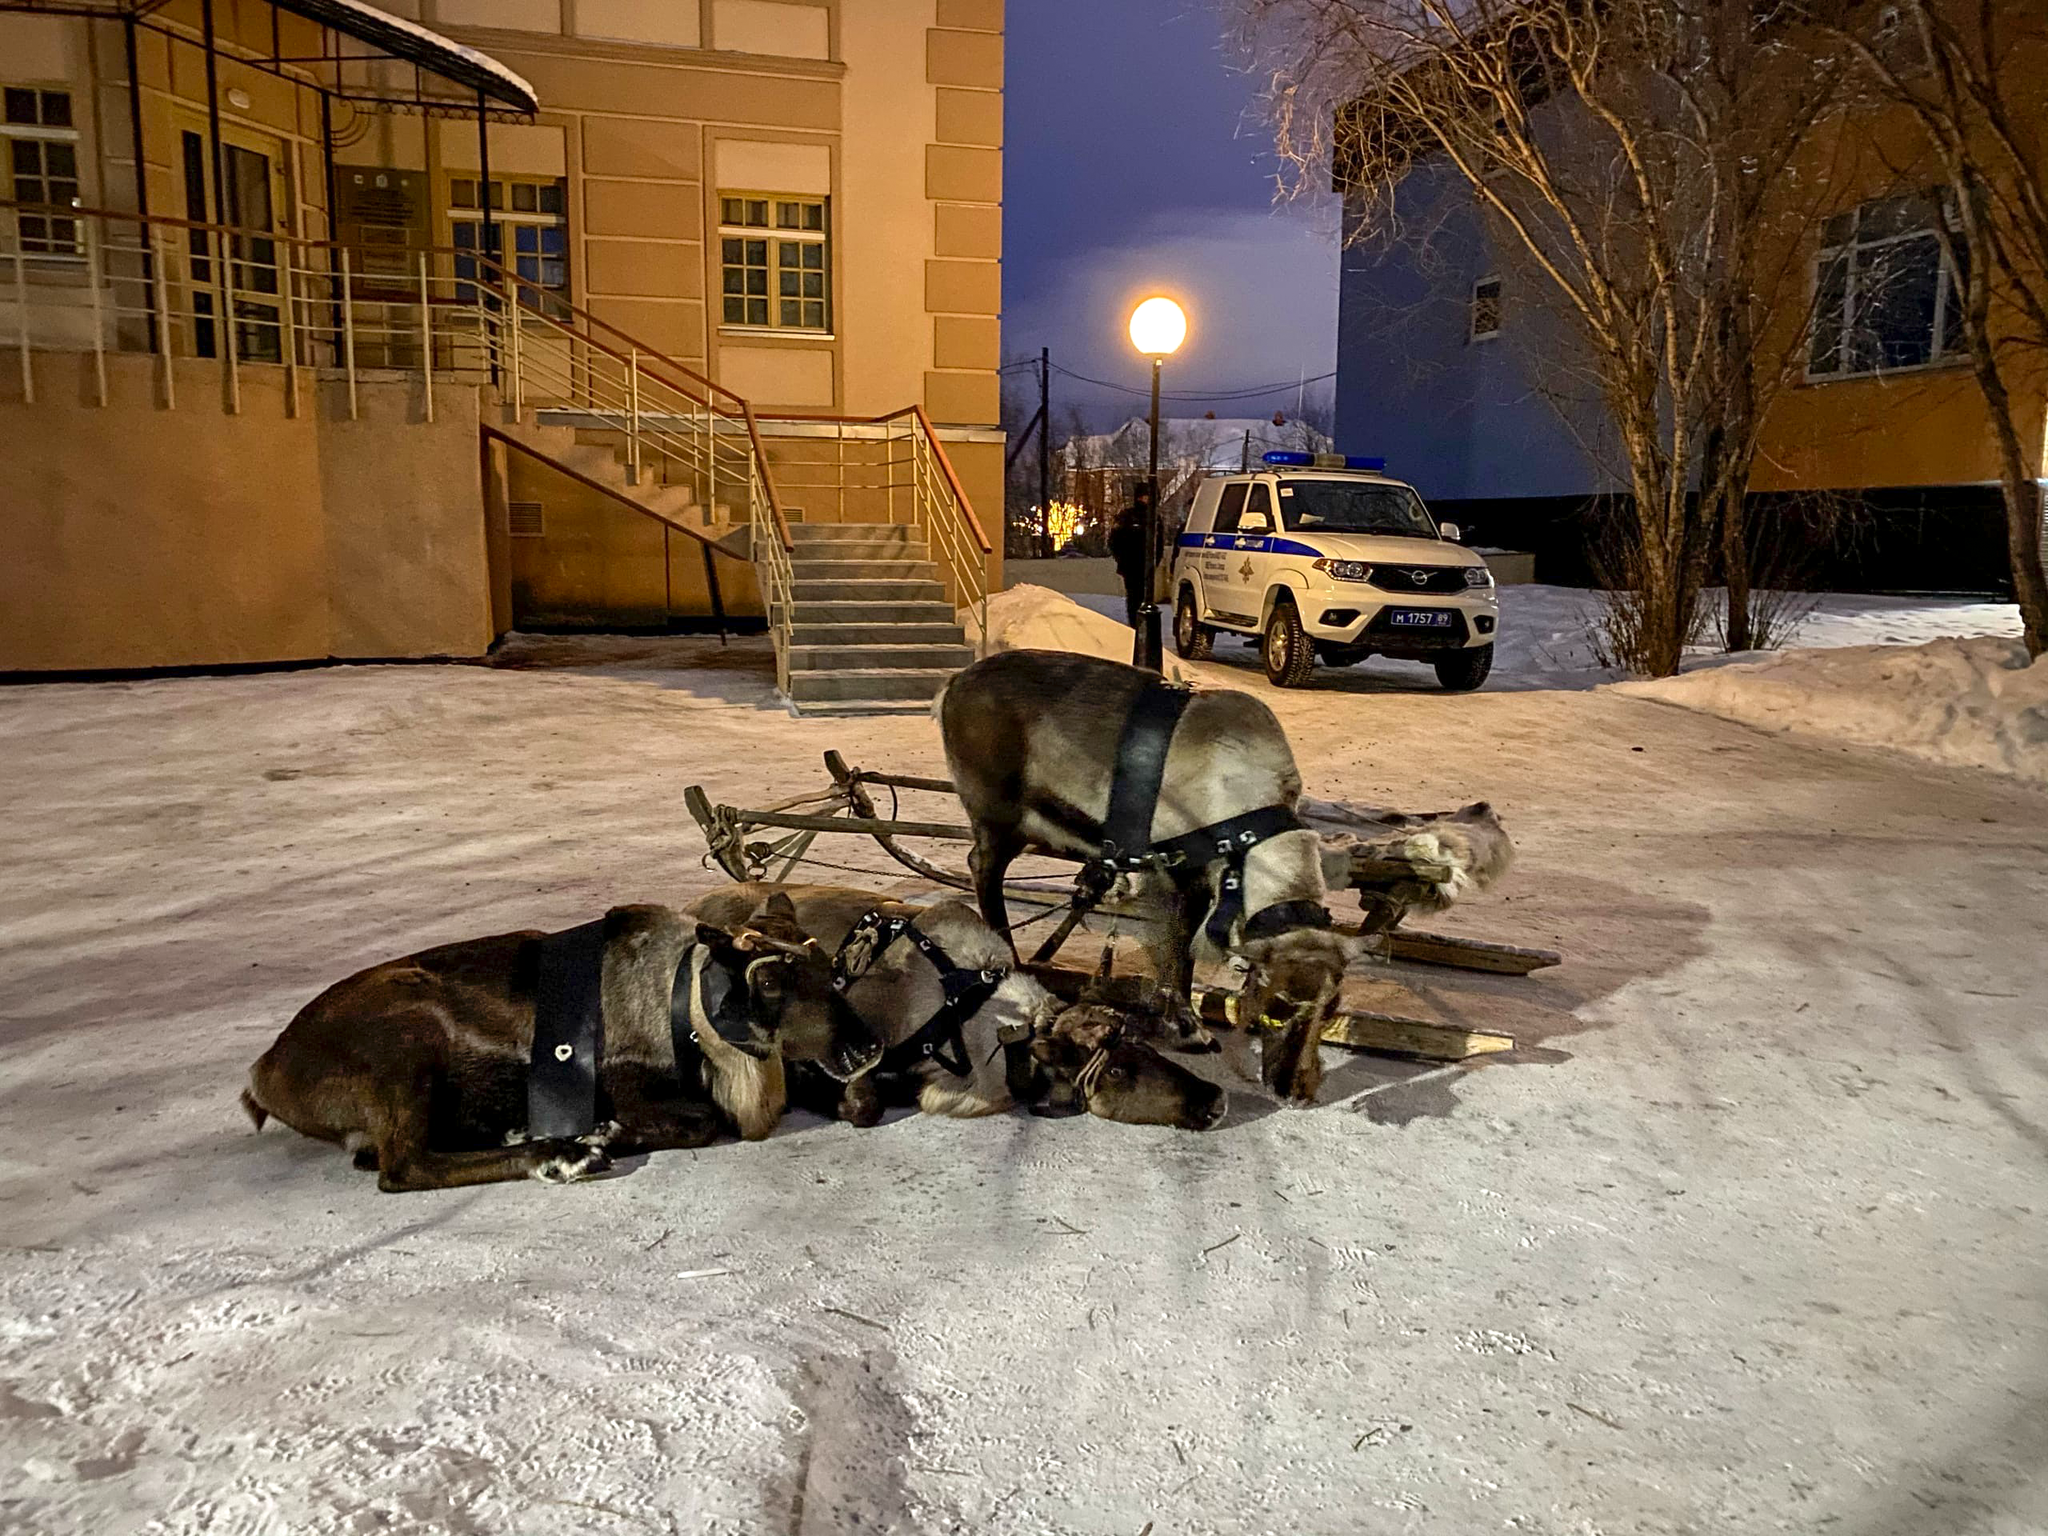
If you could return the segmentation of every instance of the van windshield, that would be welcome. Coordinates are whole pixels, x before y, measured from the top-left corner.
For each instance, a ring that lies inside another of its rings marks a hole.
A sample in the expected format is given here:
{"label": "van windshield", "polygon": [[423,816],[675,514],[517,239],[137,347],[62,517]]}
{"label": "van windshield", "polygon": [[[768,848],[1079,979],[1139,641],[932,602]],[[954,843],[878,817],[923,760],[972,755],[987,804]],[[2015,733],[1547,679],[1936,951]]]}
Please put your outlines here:
{"label": "van windshield", "polygon": [[1417,495],[1407,486],[1339,480],[1292,480],[1283,483],[1280,491],[1282,512],[1289,530],[1385,534],[1437,538],[1437,528]]}

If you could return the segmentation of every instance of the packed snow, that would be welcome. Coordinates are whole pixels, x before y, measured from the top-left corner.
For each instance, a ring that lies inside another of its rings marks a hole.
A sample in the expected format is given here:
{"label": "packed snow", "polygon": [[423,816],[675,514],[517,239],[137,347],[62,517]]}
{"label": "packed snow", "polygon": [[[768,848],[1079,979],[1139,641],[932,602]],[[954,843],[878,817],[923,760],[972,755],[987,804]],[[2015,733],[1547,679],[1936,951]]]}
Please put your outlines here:
{"label": "packed snow", "polygon": [[[1980,601],[1828,594],[1799,599],[1800,617],[1783,652],[1727,653],[1696,645],[1679,678],[1643,682],[1599,661],[1597,594],[1572,588],[1520,585],[1500,588],[1502,618],[1489,690],[1586,688],[1607,685],[1762,728],[1899,751],[1943,763],[1984,768],[2048,782],[2048,665],[2028,666],[2023,646],[2016,606]],[[1047,647],[1129,659],[1132,632],[1121,621],[1120,598],[1070,597],[1028,586],[992,598],[990,628],[996,649]],[[1375,658],[1354,669],[1316,673],[1317,689],[1434,688],[1434,675],[1425,664]],[[1168,654],[1168,669],[1210,684],[1259,685],[1256,646],[1225,637],[1210,664],[1189,665]]]}
{"label": "packed snow", "polygon": [[[2040,1050],[2040,915],[2048,901],[2048,796],[2015,778],[1770,734],[1611,688],[1446,695],[1370,664],[1280,693],[1238,659],[1204,669],[1266,697],[1290,732],[1310,793],[1429,809],[1490,799],[1520,846],[1507,880],[1429,926],[1562,951],[1566,963],[1523,979],[1380,965],[1353,980],[1360,1005],[1509,1031],[1520,1049],[1465,1069],[1332,1054],[1323,1104],[1285,1113],[1236,1081],[1227,1123],[1204,1135],[1077,1120],[897,1118],[868,1131],[793,1116],[766,1142],[655,1156],[600,1181],[385,1196],[339,1152],[277,1128],[254,1135],[234,1102],[248,1064],[307,999],[363,965],[456,937],[579,922],[622,900],[682,902],[715,885],[681,790],[754,806],[819,788],[827,747],[862,765],[943,775],[936,727],[924,716],[798,721],[778,705],[762,640],[519,638],[495,667],[369,667],[0,690],[0,1518],[0,1529],[64,1536],[299,1536],[303,1533],[971,1533],[975,1536],[1748,1532],[2000,1536],[2048,1527],[2048,1074]],[[821,838],[817,853],[879,890],[917,887],[869,843]]]}
{"label": "packed snow", "polygon": [[1940,762],[1990,769],[2048,783],[2048,659],[2031,662],[2021,642],[1996,639],[1944,639],[1911,646],[1858,646],[1827,650],[1803,650],[1672,678],[1621,684],[1623,690],[1758,726],[1896,750]]}

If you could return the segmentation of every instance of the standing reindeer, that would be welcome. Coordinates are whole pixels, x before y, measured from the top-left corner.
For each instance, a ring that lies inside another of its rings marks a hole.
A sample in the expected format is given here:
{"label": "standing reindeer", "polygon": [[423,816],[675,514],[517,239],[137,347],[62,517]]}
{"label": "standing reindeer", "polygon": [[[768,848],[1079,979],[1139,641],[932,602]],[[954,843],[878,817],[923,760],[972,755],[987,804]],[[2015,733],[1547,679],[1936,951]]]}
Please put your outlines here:
{"label": "standing reindeer", "polygon": [[970,861],[982,914],[998,932],[1009,932],[1003,884],[1008,867],[1030,845],[1084,857],[1083,889],[1101,891],[1118,872],[1132,875],[1165,904],[1168,921],[1153,951],[1157,974],[1188,997],[1196,959],[1236,958],[1247,968],[1237,1015],[1273,1026],[1262,1046],[1262,1075],[1269,1088],[1296,1102],[1313,1102],[1320,1086],[1319,1033],[1335,1007],[1344,971],[1363,946],[1330,928],[1320,839],[1293,816],[1303,786],[1284,733],[1271,711],[1253,696],[1233,690],[1186,693],[1135,667],[1074,653],[1025,650],[987,657],[955,675],[934,703],[954,784],[970,816],[974,837]]}

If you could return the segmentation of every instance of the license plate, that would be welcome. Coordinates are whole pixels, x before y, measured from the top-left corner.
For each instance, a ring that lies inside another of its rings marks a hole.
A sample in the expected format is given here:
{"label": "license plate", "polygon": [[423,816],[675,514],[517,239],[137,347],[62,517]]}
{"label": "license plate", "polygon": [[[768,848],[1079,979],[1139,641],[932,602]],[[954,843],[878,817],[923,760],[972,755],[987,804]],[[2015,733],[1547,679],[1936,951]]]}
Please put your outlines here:
{"label": "license plate", "polygon": [[1454,615],[1450,610],[1396,608],[1391,611],[1387,622],[1394,627],[1413,627],[1448,628],[1453,626]]}

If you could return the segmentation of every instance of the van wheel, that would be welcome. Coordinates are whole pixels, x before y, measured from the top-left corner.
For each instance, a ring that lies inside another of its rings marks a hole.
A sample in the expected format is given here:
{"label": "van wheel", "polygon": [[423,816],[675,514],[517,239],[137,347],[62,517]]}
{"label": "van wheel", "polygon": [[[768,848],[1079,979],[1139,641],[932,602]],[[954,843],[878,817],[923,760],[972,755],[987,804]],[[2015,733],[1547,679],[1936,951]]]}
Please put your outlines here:
{"label": "van wheel", "polygon": [[1186,660],[1202,660],[1211,657],[1216,630],[1200,623],[1192,589],[1184,586],[1180,590],[1177,600],[1174,624],[1175,651]]}
{"label": "van wheel", "polygon": [[1315,661],[1313,647],[1303,628],[1291,597],[1283,596],[1276,600],[1262,637],[1261,652],[1266,675],[1273,684],[1280,687],[1301,687],[1309,680]]}
{"label": "van wheel", "polygon": [[1472,691],[1480,687],[1490,674],[1495,646],[1488,644],[1484,646],[1462,649],[1435,658],[1434,667],[1440,683],[1447,691]]}

